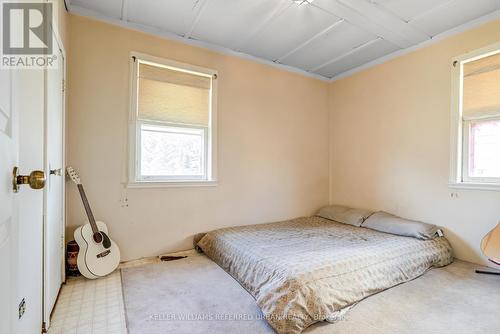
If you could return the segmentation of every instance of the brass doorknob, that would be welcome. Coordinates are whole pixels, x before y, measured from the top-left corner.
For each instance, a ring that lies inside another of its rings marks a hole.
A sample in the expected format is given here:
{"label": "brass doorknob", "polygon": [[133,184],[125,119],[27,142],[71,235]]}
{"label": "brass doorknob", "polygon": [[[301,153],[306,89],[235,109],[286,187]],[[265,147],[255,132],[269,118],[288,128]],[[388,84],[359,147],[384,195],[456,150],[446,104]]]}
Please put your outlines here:
{"label": "brass doorknob", "polygon": [[13,179],[12,183],[14,192],[19,192],[19,186],[25,184],[29,185],[33,189],[40,189],[44,188],[46,180],[45,173],[42,171],[37,170],[33,171],[30,175],[26,176],[18,174],[18,167],[14,167],[13,172]]}

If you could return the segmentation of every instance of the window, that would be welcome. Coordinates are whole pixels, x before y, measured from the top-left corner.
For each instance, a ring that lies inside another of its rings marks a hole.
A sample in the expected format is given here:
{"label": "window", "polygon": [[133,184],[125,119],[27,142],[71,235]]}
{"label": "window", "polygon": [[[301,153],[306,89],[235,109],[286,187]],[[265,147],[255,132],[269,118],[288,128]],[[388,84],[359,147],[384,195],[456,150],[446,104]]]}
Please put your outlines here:
{"label": "window", "polygon": [[492,47],[465,55],[454,60],[452,119],[452,148],[452,158],[451,181],[452,185],[476,188],[500,189],[500,44]]}
{"label": "window", "polygon": [[133,53],[131,63],[131,112],[129,149],[130,153],[129,174],[129,186],[196,185],[213,183],[215,179],[216,123],[216,79],[217,75],[215,71],[149,56]]}
{"label": "window", "polygon": [[464,179],[469,180],[478,179],[487,183],[490,178],[492,182],[499,182],[494,179],[500,179],[500,118],[492,119],[468,121],[466,129],[466,136],[470,137],[465,141],[469,144],[465,146],[464,162],[465,164]]}

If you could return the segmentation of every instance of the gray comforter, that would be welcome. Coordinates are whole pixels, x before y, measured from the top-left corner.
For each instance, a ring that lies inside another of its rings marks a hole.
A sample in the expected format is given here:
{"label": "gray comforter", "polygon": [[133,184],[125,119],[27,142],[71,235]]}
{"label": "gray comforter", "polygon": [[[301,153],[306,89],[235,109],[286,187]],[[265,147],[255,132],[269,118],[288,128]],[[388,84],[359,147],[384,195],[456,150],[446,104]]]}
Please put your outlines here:
{"label": "gray comforter", "polygon": [[452,262],[452,252],[448,241],[443,237],[430,240],[422,240],[383,233],[368,229],[343,224],[318,217],[309,217],[274,223],[220,229],[207,233],[198,244],[204,252],[237,280],[255,299],[269,324],[279,333],[300,333],[307,327],[316,322],[325,320],[334,321],[346,310],[355,303],[370,295],[420,276],[431,267],[440,267]]}

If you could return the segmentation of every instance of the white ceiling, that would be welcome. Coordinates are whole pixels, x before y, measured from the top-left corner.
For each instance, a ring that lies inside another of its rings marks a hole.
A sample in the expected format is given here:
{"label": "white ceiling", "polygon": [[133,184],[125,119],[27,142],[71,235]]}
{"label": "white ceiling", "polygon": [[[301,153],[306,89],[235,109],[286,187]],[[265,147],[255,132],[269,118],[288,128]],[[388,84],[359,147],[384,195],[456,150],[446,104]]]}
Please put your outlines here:
{"label": "white ceiling", "polygon": [[200,41],[219,50],[231,50],[300,71],[313,76],[334,79],[351,72],[355,69],[399,51],[427,42],[438,36],[458,27],[500,10],[500,0],[315,0],[310,4],[298,4],[291,0],[77,0],[66,0],[72,12],[118,21],[128,24],[150,28],[156,31],[174,34],[191,41]]}

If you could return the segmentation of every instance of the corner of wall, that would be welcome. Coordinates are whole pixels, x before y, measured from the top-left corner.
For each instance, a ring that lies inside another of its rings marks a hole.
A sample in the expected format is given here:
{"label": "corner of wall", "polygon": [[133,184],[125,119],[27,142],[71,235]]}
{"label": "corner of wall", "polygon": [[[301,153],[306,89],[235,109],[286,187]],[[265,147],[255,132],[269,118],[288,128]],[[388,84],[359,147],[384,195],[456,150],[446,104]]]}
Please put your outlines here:
{"label": "corner of wall", "polygon": [[327,99],[328,121],[328,203],[332,205],[333,195],[333,182],[332,169],[333,165],[332,160],[333,160],[332,141],[332,130],[333,126],[332,121],[333,105],[332,101],[333,97],[332,92],[334,82],[329,82],[327,90]]}

